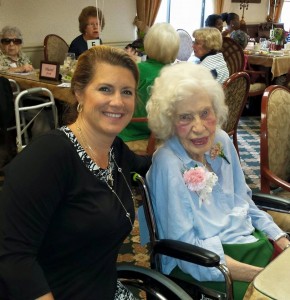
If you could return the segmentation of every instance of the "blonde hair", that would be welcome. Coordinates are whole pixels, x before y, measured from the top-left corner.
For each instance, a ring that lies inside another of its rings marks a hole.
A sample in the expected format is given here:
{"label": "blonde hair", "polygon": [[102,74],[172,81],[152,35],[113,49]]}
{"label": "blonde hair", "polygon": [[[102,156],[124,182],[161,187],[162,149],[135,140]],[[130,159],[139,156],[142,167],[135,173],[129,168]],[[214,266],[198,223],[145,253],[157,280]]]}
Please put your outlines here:
{"label": "blonde hair", "polygon": [[228,109],[224,100],[224,94],[222,86],[214,79],[211,73],[206,67],[186,62],[182,62],[174,65],[164,67],[160,72],[160,76],[156,78],[151,91],[151,96],[146,106],[148,114],[148,126],[158,139],[165,140],[174,135],[174,120],[176,107],[176,103],[191,97],[193,98],[197,91],[202,90],[207,93],[212,102],[212,104],[217,120],[219,127],[227,120]]}
{"label": "blonde hair", "polygon": [[174,62],[177,56],[179,50],[180,40],[179,36],[173,26],[167,23],[156,23],[149,29],[145,36],[144,41],[144,48],[145,52],[148,56],[148,57],[156,60],[164,64],[168,64]]}
{"label": "blonde hair", "polygon": [[222,37],[221,33],[217,28],[211,27],[204,27],[206,28],[201,28],[196,30],[193,32],[193,36],[197,41],[201,41],[204,47],[208,50],[214,50],[218,51],[221,50],[222,46]]}

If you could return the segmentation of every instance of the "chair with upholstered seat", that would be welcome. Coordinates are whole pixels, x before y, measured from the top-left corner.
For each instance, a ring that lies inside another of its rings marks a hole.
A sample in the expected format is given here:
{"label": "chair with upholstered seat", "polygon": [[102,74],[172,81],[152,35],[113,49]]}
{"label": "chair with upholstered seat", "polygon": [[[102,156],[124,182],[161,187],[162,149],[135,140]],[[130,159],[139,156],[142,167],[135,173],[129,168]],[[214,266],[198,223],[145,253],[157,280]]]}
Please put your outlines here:
{"label": "chair with upholstered seat", "polygon": [[227,64],[228,69],[229,71],[229,75],[231,75],[234,73],[240,72],[244,70],[245,61],[244,54],[242,47],[235,41],[232,38],[228,37],[223,37],[223,40],[222,47],[221,51]]}
{"label": "chair with upholstered seat", "polygon": [[250,98],[258,96],[262,96],[265,89],[269,84],[267,79],[267,75],[265,71],[255,70],[252,67],[249,63],[245,63],[245,56],[244,52],[242,48],[236,41],[229,37],[223,37],[223,42],[222,51],[223,55],[228,67],[230,75],[237,72],[244,71],[248,73],[250,77],[250,86],[248,96]]}
{"label": "chair with upholstered seat", "polygon": [[65,55],[68,51],[69,47],[65,40],[59,36],[55,34],[50,34],[45,37],[44,42],[44,57],[45,61],[58,62],[56,63],[63,64],[65,57]]}
{"label": "chair with upholstered seat", "polygon": [[261,149],[260,153],[261,163],[261,191],[267,193],[279,193],[281,189],[288,192],[288,197],[290,200],[290,90],[285,87],[276,85],[271,85],[265,91],[262,100],[261,125]]}
{"label": "chair with upholstered seat", "polygon": [[[281,196],[290,203],[290,90],[285,87],[277,85],[273,85],[268,87],[267,87],[262,98],[261,115],[261,129],[260,162],[261,184],[261,192]],[[275,213],[270,213],[273,217],[276,223],[288,233],[290,230],[290,215]]]}
{"label": "chair with upholstered seat", "polygon": [[177,29],[177,33],[179,34],[180,40],[180,44],[179,51],[177,55],[177,60],[182,61],[187,61],[191,55],[192,51],[193,51],[192,46],[192,39],[188,32],[183,29]]}
{"label": "chair with upholstered seat", "polygon": [[250,81],[249,75],[245,72],[238,72],[233,74],[224,82],[223,87],[225,95],[225,101],[229,109],[229,112],[227,122],[223,125],[222,129],[223,129],[231,136],[233,136],[233,142],[237,152],[239,156],[239,153],[237,135],[238,123],[241,115],[245,106],[248,96],[249,91]]}

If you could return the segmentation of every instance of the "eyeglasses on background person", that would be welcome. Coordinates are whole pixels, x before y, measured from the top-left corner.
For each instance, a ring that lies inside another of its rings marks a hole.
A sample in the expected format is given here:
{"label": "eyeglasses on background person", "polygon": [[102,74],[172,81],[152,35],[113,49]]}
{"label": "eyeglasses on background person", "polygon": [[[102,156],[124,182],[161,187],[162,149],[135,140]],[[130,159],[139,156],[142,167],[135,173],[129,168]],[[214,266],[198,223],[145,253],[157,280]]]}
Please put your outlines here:
{"label": "eyeglasses on background person", "polygon": [[22,44],[22,39],[16,38],[12,39],[6,38],[2,38],[1,41],[2,44],[7,45],[8,45],[12,42],[14,43],[12,44],[18,45]]}

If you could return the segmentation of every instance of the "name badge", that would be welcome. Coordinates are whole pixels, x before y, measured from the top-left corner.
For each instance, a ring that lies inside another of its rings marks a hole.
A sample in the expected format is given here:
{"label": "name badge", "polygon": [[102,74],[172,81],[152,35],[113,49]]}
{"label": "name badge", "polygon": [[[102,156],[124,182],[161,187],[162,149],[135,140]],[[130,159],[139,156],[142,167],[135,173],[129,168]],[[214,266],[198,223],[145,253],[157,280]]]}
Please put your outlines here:
{"label": "name badge", "polygon": [[100,39],[96,39],[92,40],[87,40],[87,45],[89,50],[91,47],[92,47],[100,45]]}

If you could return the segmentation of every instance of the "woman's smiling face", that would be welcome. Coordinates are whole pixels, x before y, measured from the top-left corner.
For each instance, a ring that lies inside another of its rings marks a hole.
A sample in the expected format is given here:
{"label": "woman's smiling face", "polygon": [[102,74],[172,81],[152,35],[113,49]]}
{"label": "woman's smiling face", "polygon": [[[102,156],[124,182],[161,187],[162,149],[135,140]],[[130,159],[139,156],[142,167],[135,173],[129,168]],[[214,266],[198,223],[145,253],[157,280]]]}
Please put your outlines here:
{"label": "woman's smiling face", "polygon": [[181,101],[176,103],[175,128],[175,133],[183,146],[192,159],[203,162],[203,159],[205,152],[209,151],[213,145],[217,123],[217,119],[212,104],[212,102],[205,90],[199,89],[196,93],[187,99]]}
{"label": "woman's smiling face", "polygon": [[136,81],[134,78],[132,73],[126,68],[120,66],[116,66],[105,63],[102,63],[98,65],[96,73],[93,79],[86,88],[83,93],[77,95],[78,102],[83,105],[82,118],[89,126],[92,131],[114,137],[124,129],[131,120],[135,108],[136,88]]}

